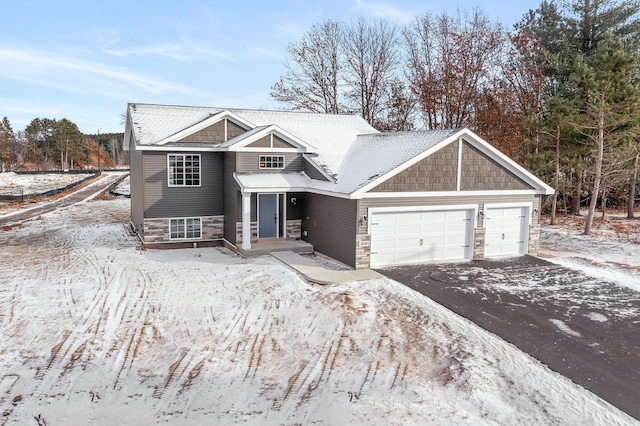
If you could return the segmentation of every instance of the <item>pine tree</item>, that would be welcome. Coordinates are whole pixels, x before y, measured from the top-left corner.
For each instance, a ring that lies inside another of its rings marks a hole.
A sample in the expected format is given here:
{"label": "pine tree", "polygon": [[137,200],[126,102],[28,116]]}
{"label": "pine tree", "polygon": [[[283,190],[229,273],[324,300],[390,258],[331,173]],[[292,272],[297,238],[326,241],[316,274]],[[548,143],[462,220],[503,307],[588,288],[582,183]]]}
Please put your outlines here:
{"label": "pine tree", "polygon": [[17,153],[16,138],[8,118],[4,117],[0,123],[0,172],[9,169],[11,169],[17,158]]}
{"label": "pine tree", "polygon": [[601,46],[590,56],[581,56],[576,61],[575,85],[581,89],[579,111],[573,124],[576,129],[590,141],[595,150],[594,177],[588,216],[585,225],[584,233],[589,235],[602,183],[603,171],[607,164],[605,160],[605,152],[613,152],[619,149],[622,143],[636,138],[640,127],[640,88],[636,76],[636,69],[639,62],[637,55],[625,51],[620,40],[612,37],[600,42]]}

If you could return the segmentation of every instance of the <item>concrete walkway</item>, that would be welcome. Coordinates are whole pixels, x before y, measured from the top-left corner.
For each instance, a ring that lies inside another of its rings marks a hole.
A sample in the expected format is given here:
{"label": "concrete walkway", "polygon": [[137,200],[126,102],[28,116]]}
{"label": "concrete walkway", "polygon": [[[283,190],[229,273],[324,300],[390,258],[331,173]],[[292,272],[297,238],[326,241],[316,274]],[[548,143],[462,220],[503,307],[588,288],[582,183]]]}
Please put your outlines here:
{"label": "concrete walkway", "polygon": [[361,281],[384,278],[384,276],[376,272],[369,269],[345,270],[341,271],[337,270],[332,270],[322,266],[309,258],[290,251],[283,251],[281,252],[273,252],[271,255],[296,271],[309,281],[320,284],[336,284]]}

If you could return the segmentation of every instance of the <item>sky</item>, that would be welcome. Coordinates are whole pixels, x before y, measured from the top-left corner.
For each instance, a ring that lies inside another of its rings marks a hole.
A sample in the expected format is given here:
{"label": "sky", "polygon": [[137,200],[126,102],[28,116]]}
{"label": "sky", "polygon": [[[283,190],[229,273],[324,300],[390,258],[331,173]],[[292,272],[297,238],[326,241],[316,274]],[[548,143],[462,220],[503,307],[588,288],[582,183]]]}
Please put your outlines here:
{"label": "sky", "polygon": [[537,8],[541,0],[312,0],[250,0],[110,1],[64,0],[51,1],[19,0],[2,2],[3,23],[0,27],[0,117],[8,116],[14,131],[23,130],[33,118],[67,118],[77,124],[83,133],[92,134],[124,131],[121,117],[128,103],[148,103],[241,108],[275,109],[286,107],[270,98],[270,88],[285,71],[286,47],[290,43],[298,41],[311,26],[329,19],[348,22],[361,18],[384,18],[402,26],[425,13],[452,13],[477,7],[492,20],[500,22],[509,30],[528,10]]}

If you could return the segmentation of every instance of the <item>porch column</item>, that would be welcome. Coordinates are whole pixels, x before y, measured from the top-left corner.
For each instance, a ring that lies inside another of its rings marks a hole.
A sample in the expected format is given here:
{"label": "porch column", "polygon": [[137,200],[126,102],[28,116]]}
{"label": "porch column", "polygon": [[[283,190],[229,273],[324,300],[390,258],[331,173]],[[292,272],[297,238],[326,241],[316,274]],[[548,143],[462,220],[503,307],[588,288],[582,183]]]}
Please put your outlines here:
{"label": "porch column", "polygon": [[251,205],[251,193],[244,193],[243,191],[242,196],[242,249],[247,250],[251,249],[251,213],[250,209]]}

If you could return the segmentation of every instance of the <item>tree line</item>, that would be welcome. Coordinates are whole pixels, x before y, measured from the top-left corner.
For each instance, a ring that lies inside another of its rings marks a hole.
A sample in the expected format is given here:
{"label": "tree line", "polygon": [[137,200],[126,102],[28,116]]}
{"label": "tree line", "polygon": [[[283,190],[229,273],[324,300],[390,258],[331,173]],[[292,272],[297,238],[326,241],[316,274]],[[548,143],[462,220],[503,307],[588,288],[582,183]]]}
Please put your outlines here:
{"label": "tree line", "polygon": [[299,41],[288,44],[284,73],[271,88],[271,97],[291,109],[324,113],[358,113],[379,131],[396,131],[468,127],[552,185],[557,191],[547,207],[553,224],[557,211],[579,215],[581,208],[588,207],[585,233],[589,233],[597,203],[604,214],[607,204],[626,204],[631,218],[637,191],[640,150],[640,57],[640,5],[639,1],[591,0],[544,0],[536,10],[531,10],[508,32],[499,22],[493,22],[479,9],[438,14],[424,13],[403,27],[381,19],[350,22],[325,21],[310,28]]}
{"label": "tree line", "polygon": [[57,170],[111,168],[128,163],[128,157],[123,149],[124,133],[111,133],[91,135],[83,134],[75,123],[65,118],[60,119],[38,118],[33,119],[23,131],[14,132],[8,118],[4,117],[0,123],[0,171],[41,170]]}

